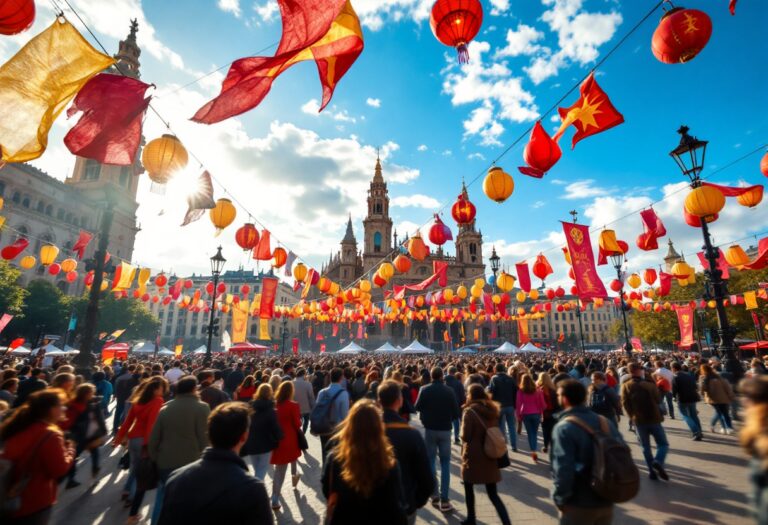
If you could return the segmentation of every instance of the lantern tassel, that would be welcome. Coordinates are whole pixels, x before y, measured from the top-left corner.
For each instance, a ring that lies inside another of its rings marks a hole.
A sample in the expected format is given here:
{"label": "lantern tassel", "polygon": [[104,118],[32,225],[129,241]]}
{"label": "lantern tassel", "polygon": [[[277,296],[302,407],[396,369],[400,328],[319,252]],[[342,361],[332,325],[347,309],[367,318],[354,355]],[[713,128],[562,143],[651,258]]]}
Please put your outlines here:
{"label": "lantern tassel", "polygon": [[456,47],[458,54],[458,60],[460,64],[465,64],[469,63],[469,55],[468,48],[466,44],[462,43]]}

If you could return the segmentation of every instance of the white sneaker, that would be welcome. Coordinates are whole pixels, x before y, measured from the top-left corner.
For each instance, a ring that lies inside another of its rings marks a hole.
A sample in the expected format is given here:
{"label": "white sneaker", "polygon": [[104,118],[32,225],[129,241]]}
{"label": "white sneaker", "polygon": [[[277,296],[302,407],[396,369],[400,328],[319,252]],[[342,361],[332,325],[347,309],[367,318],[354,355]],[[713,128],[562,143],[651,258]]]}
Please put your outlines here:
{"label": "white sneaker", "polygon": [[734,430],[733,428],[729,428],[725,430],[725,433],[728,435],[733,435],[735,431]]}

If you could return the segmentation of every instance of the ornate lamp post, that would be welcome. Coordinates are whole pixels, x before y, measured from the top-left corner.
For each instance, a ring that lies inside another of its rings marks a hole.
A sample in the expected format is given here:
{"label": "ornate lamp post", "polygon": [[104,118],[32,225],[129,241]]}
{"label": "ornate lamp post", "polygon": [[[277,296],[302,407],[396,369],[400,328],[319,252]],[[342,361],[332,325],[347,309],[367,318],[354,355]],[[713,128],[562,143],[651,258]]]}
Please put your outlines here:
{"label": "ornate lamp post", "polygon": [[[735,353],[734,344],[735,331],[729,322],[724,305],[724,301],[728,295],[727,284],[722,278],[722,273],[718,266],[719,250],[714,248],[712,244],[706,217],[702,217],[700,221],[704,242],[703,251],[709,267],[704,272],[709,284],[705,289],[705,300],[715,299],[718,324],[719,348],[725,358],[725,369],[732,374],[734,380],[738,380],[743,374],[743,368]],[[684,175],[688,177],[692,189],[699,188],[702,184],[700,175],[704,165],[707,142],[688,135],[689,128],[683,125],[677,130],[681,137],[679,145],[670,153]]]}
{"label": "ornate lamp post", "polygon": [[492,249],[492,253],[489,259],[491,264],[491,268],[494,278],[494,292],[497,292],[496,277],[498,272],[500,268],[500,257],[496,254],[495,245]]}
{"label": "ornate lamp post", "polygon": [[208,335],[205,359],[206,363],[210,364],[212,357],[212,340],[214,329],[214,321],[215,302],[217,291],[218,280],[220,276],[226,260],[223,256],[221,251],[223,247],[219,246],[215,255],[210,258],[211,266],[211,271],[213,278],[213,290],[211,296],[211,303],[208,330]]}
{"label": "ornate lamp post", "polygon": [[617,273],[617,278],[622,284],[621,290],[619,292],[620,304],[623,320],[623,326],[625,338],[624,350],[630,357],[632,353],[632,346],[630,341],[628,327],[626,311],[626,304],[624,298],[624,289],[623,285],[624,281],[622,277],[622,268],[626,259],[624,253],[615,252],[609,256]]}

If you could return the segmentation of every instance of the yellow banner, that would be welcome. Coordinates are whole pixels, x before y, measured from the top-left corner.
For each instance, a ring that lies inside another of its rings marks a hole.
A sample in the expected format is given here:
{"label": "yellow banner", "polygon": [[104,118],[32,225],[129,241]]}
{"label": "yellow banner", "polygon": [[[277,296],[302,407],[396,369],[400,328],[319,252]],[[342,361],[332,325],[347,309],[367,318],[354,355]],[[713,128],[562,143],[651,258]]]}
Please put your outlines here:
{"label": "yellow banner", "polygon": [[177,357],[181,355],[183,350],[183,344],[180,344],[175,346],[175,354]]}
{"label": "yellow banner", "polygon": [[248,301],[241,301],[237,304],[232,306],[232,343],[238,343],[245,342],[247,338],[248,317],[249,307]]}
{"label": "yellow banner", "polygon": [[756,296],[756,291],[749,291],[744,293],[744,298],[746,309],[749,310],[757,309],[758,307]]}
{"label": "yellow banner", "polygon": [[268,324],[269,320],[267,319],[260,319],[259,326],[259,340],[270,340],[270,337],[268,328]]}

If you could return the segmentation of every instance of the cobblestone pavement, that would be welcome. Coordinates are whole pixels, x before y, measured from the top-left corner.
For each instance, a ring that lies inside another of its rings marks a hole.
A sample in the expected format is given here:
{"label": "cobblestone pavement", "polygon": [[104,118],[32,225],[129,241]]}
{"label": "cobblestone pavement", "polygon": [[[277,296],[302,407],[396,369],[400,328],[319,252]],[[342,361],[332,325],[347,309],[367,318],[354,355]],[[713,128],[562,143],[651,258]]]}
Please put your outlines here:
{"label": "cobblestone pavement", "polygon": [[[738,445],[736,436],[728,436],[706,432],[704,442],[693,442],[685,425],[680,419],[668,420],[664,423],[671,446],[667,467],[671,480],[667,483],[648,480],[640,449],[624,420],[620,426],[625,438],[629,440],[643,477],[640,494],[632,501],[616,508],[614,523],[619,525],[650,524],[722,524],[735,525],[753,523],[748,516],[747,496],[749,489],[747,461]],[[56,525],[99,525],[123,523],[128,513],[120,501],[120,493],[128,471],[117,471],[117,461],[121,453],[105,446],[101,476],[88,486],[90,467],[86,463],[77,476],[84,485],[68,491],[62,490],[52,523]],[[557,512],[549,496],[551,486],[548,457],[541,453],[538,465],[533,463],[528,453],[526,436],[523,434],[518,453],[511,453],[512,466],[504,471],[499,491],[514,524],[549,524],[557,522]],[[320,489],[320,447],[318,438],[309,437],[310,451],[300,461],[302,477],[297,490],[291,490],[289,478],[283,488],[281,500],[283,510],[277,514],[277,524],[321,524],[325,505]],[[428,505],[419,511],[417,524],[458,524],[465,516],[463,489],[459,476],[460,447],[454,445],[452,457],[450,498],[456,508],[455,512],[445,515]],[[476,494],[478,523],[495,525],[500,522],[482,487],[477,487]],[[155,494],[152,490],[146,495],[142,512],[145,517],[150,514]],[[708,406],[700,403],[701,419],[707,429],[712,412]],[[267,488],[271,494],[271,479],[267,478]]]}

